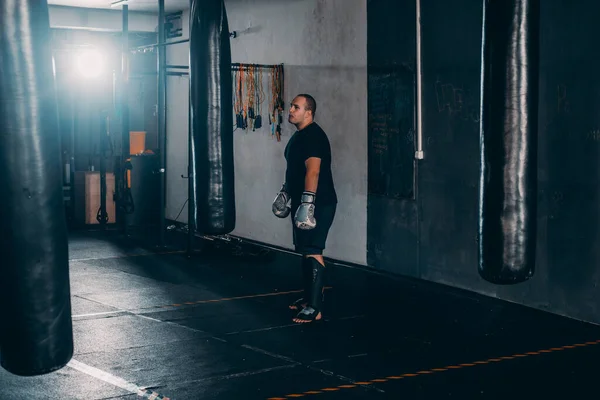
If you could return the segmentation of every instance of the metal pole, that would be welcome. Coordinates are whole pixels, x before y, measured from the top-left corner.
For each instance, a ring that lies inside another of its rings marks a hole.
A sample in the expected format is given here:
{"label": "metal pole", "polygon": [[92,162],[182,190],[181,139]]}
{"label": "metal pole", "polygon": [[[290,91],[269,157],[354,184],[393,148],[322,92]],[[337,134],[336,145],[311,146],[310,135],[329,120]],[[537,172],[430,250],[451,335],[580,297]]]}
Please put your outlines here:
{"label": "metal pole", "polygon": [[160,202],[159,241],[160,247],[165,245],[165,228],[166,219],[165,214],[166,210],[166,153],[167,149],[166,126],[166,103],[165,99],[166,85],[166,47],[162,45],[165,40],[165,0],[158,0],[159,11],[158,22],[158,114],[159,142],[160,166]]}
{"label": "metal pole", "polygon": [[108,138],[109,126],[109,116],[106,116],[105,123],[105,130],[100,136],[100,142],[99,146],[100,150],[99,158],[100,180],[100,209],[97,218],[98,222],[100,223],[101,229],[106,229],[108,218],[106,207],[106,196],[107,192],[106,179],[106,164],[105,160],[106,148]]}
{"label": "metal pole", "polygon": [[192,255],[195,233],[194,213],[195,207],[194,175],[193,162],[193,132],[191,119],[192,115],[191,110],[191,89],[188,98],[188,240],[187,253],[188,257]]}
{"label": "metal pole", "polygon": [[76,100],[75,89],[73,86],[72,90],[71,119],[70,144],[70,199],[72,224],[76,222],[75,191],[75,148],[75,129],[76,117],[75,108]]}
{"label": "metal pole", "polygon": [[122,70],[121,91],[122,137],[121,171],[120,175],[122,191],[120,200],[121,202],[122,229],[125,234],[127,232],[128,218],[128,213],[126,210],[126,204],[129,193],[129,174],[130,170],[127,167],[130,161],[130,137],[129,108],[128,104],[129,100],[129,40],[128,17],[128,5],[124,4],[122,11],[123,26],[122,31]]}
{"label": "metal pole", "polygon": [[166,42],[161,44],[157,43],[155,44],[138,46],[131,49],[132,51],[137,50],[137,51],[147,49],[151,49],[155,47],[163,47],[178,44],[185,43],[189,42],[189,39],[182,39],[182,40]]}
{"label": "metal pole", "polygon": [[416,0],[416,83],[417,89],[416,98],[416,110],[417,118],[416,125],[417,141],[416,139],[417,149],[415,155],[416,159],[424,159],[424,154],[422,146],[422,76],[421,53],[421,0]]}

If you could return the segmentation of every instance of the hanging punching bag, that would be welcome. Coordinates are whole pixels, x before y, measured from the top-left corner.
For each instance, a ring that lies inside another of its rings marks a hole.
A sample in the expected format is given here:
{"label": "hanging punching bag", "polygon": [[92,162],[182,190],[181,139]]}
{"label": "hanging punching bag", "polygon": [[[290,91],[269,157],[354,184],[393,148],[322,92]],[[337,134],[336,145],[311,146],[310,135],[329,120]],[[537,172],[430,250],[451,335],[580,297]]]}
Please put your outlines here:
{"label": "hanging punching bag", "polygon": [[508,284],[522,282],[533,276],[535,268],[536,236],[538,78],[539,0],[484,0],[481,93],[479,225],[479,272],[482,278],[496,284]]}
{"label": "hanging punching bag", "polygon": [[234,164],[233,155],[233,108],[230,37],[227,16],[223,0],[192,0],[190,15],[190,87],[191,93],[193,172],[195,203],[194,223],[197,231],[207,234],[225,234],[231,232],[235,226]]}
{"label": "hanging punching bag", "polygon": [[2,233],[0,271],[0,363],[4,369],[17,375],[30,376],[56,371],[70,361],[73,353],[73,338],[71,316],[67,231],[63,201],[61,166],[61,153],[48,7],[46,0],[3,0],[0,4],[0,177],[0,229]]}

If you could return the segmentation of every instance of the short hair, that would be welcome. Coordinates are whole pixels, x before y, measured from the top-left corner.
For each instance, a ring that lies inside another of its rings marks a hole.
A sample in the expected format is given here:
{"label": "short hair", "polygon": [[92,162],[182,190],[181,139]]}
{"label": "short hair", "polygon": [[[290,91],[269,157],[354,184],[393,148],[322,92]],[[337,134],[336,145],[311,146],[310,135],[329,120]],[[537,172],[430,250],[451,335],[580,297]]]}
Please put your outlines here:
{"label": "short hair", "polygon": [[306,109],[311,111],[313,116],[313,119],[316,114],[317,105],[315,99],[309,94],[299,94],[298,97],[302,97],[305,98],[306,102],[306,106],[305,107]]}

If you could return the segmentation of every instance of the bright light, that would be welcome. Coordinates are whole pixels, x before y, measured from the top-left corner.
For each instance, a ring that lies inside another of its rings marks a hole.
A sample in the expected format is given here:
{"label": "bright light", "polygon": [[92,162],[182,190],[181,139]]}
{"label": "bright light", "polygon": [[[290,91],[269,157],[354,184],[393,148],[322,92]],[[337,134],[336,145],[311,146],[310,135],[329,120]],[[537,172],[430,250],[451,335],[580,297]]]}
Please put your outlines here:
{"label": "bright light", "polygon": [[104,68],[105,60],[104,56],[100,51],[96,50],[85,50],[77,55],[75,67],[80,75],[86,78],[95,78],[102,74]]}

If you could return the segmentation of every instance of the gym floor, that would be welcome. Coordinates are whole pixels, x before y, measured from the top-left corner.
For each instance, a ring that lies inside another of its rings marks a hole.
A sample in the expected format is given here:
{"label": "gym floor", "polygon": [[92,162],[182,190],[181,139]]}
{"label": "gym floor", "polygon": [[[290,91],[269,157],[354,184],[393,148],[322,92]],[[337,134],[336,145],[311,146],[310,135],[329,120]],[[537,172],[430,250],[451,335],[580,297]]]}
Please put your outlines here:
{"label": "gym floor", "polygon": [[329,266],[326,296],[325,322],[298,326],[291,321],[293,314],[286,306],[298,297],[300,272],[296,255],[253,248],[209,245],[203,252],[188,259],[183,251],[172,245],[160,251],[143,245],[143,241],[124,241],[114,232],[78,232],[70,237],[70,262],[75,353],[69,365],[51,374],[29,378],[14,376],[0,368],[0,400],[63,399],[309,399],[507,399],[584,397],[597,389],[595,364],[600,357],[600,327],[455,289],[371,273],[359,269]]}

